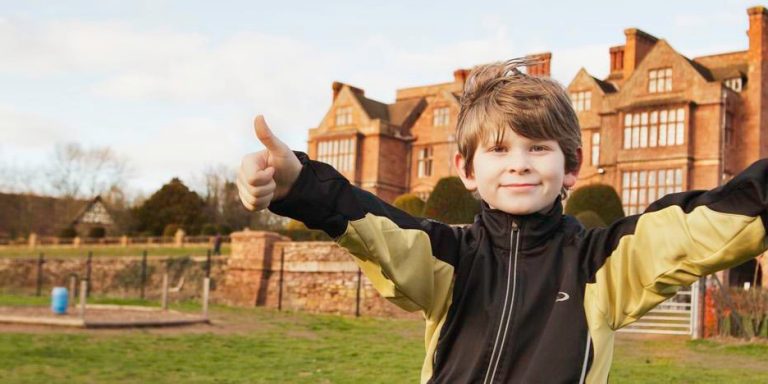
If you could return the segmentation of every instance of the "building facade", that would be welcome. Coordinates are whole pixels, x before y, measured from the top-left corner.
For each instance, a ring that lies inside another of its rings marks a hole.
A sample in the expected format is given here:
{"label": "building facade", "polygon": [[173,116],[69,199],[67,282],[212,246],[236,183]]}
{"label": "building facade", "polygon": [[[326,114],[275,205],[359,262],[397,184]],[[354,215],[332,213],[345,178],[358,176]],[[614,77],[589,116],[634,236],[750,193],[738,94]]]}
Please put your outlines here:
{"label": "building facade", "polygon": [[[582,68],[567,87],[580,122],[583,142],[583,164],[577,187],[593,183],[611,184],[620,194],[626,215],[640,213],[652,202],[668,193],[697,189],[711,189],[726,181],[754,161],[768,156],[768,10],[759,6],[746,10],[749,21],[747,50],[689,58],[678,52],[666,41],[634,28],[624,30],[625,44],[609,48],[610,74],[599,80]],[[355,184],[389,201],[406,191],[426,198],[439,178],[456,175],[452,159],[456,146],[454,133],[460,105],[459,98],[469,70],[458,69],[452,82],[397,90],[395,103],[387,104],[366,98],[363,90],[346,84],[333,83],[333,104],[319,126],[309,130],[308,151],[311,157],[331,163]],[[532,75],[549,76],[551,54],[535,55],[540,63],[527,70]]]}

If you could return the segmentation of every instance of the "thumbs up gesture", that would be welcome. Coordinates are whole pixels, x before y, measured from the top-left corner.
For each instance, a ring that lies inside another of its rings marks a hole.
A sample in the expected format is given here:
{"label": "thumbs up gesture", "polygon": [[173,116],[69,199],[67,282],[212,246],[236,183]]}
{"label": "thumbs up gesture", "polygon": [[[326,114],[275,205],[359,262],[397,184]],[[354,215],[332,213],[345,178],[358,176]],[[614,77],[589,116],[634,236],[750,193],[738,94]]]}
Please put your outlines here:
{"label": "thumbs up gesture", "polygon": [[243,156],[237,181],[237,185],[240,198],[246,209],[253,211],[258,211],[268,207],[271,202],[285,197],[299,175],[302,165],[290,148],[272,133],[262,115],[258,115],[254,121],[254,127],[257,138],[267,149]]}

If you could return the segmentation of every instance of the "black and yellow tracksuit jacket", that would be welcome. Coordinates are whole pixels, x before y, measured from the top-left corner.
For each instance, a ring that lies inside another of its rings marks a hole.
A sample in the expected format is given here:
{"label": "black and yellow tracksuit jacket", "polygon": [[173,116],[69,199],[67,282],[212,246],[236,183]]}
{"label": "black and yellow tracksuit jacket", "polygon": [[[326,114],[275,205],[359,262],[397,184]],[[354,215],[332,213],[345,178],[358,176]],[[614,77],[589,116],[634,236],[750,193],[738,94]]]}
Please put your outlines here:
{"label": "black and yellow tracksuit jacket", "polygon": [[353,186],[332,167],[297,153],[304,167],[287,197],[270,205],[270,211],[302,221],[310,228],[322,229],[351,253],[380,294],[405,310],[422,312],[426,321],[425,346],[427,351],[421,374],[421,383],[606,383],[610,369],[615,331],[633,322],[679,289],[710,273],[742,263],[765,250],[768,197],[768,160],[761,160],[722,187],[709,191],[694,191],[668,195],[648,207],[644,214],[627,217],[606,228],[586,230],[572,217],[563,215],[559,199],[548,213],[516,216],[489,208],[486,203],[472,225],[455,227],[411,216],[383,202],[373,195]]}

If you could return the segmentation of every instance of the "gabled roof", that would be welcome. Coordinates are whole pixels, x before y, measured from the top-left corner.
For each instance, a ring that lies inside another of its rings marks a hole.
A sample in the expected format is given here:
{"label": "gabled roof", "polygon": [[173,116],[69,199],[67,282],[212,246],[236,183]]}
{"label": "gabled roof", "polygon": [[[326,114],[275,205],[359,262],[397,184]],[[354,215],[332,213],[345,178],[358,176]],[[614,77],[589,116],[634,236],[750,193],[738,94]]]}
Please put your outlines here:
{"label": "gabled roof", "polygon": [[374,100],[367,98],[363,95],[357,92],[351,92],[358,101],[368,116],[372,119],[379,119],[385,121],[389,121],[389,112],[388,105],[384,103]]}
{"label": "gabled roof", "polygon": [[424,98],[414,98],[397,101],[393,104],[388,104],[389,122],[398,126],[402,126],[406,124],[408,120],[418,108],[420,103],[424,102]]}
{"label": "gabled roof", "polygon": [[592,76],[591,76],[593,79],[598,85],[602,90],[605,93],[613,93],[617,91],[616,87],[612,84],[607,81],[601,80]]}
{"label": "gabled roof", "polygon": [[108,218],[109,222],[103,222],[99,224],[103,224],[110,225],[114,223],[110,214],[109,209],[100,196],[96,196],[96,197],[90,200],[77,214],[72,222],[73,226],[83,221],[84,216],[92,210],[98,205],[101,205],[106,211]]}

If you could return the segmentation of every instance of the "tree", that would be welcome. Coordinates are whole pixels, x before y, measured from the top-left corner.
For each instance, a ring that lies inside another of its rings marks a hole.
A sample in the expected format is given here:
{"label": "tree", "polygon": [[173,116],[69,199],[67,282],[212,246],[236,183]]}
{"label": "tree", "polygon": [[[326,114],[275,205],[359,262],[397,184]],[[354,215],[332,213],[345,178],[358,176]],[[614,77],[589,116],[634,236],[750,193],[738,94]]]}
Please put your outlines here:
{"label": "tree", "polygon": [[156,236],[162,235],[165,228],[170,225],[176,225],[183,229],[189,234],[196,234],[200,232],[204,220],[203,213],[205,202],[198,194],[192,191],[177,178],[173,178],[170,182],[162,186],[162,188],[153,194],[140,206],[134,209],[134,213],[137,232],[148,232]]}
{"label": "tree", "polygon": [[473,222],[475,216],[480,210],[480,202],[466,189],[461,181],[458,177],[446,177],[439,180],[427,201],[424,210],[424,216],[430,218],[449,224],[465,224]]}
{"label": "tree", "polygon": [[583,211],[574,216],[584,227],[588,229],[600,227],[606,227],[605,223],[595,212],[591,211]]}
{"label": "tree", "polygon": [[56,146],[46,174],[53,192],[59,197],[71,199],[78,198],[90,198],[101,194],[122,183],[128,172],[127,161],[119,157],[108,147],[83,148],[79,143],[69,143]]}
{"label": "tree", "polygon": [[423,216],[424,210],[425,202],[418,197],[417,195],[413,194],[404,194],[399,196],[394,200],[393,205],[397,208],[402,210],[414,216]]}
{"label": "tree", "polygon": [[565,213],[575,216],[586,211],[592,211],[600,218],[605,225],[609,225],[624,216],[621,200],[618,194],[610,185],[602,184],[591,184],[579,188],[573,192],[566,202]]}

